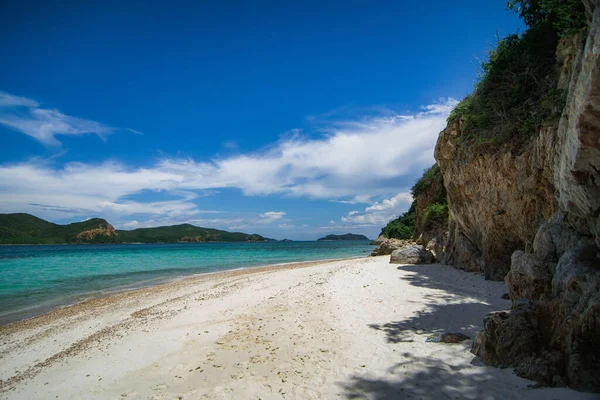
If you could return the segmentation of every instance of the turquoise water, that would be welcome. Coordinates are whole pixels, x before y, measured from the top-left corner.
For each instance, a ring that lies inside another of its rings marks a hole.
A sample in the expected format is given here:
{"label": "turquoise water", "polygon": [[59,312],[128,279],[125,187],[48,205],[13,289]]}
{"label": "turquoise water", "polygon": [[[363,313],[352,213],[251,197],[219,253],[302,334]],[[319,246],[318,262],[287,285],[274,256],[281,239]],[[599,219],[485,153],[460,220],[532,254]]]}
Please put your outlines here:
{"label": "turquoise water", "polygon": [[291,262],[367,256],[373,247],[366,241],[326,242],[216,243],[176,244],[102,245],[51,245],[29,246],[0,246],[0,325],[40,314],[58,306],[70,304],[109,292],[150,285],[186,275]]}

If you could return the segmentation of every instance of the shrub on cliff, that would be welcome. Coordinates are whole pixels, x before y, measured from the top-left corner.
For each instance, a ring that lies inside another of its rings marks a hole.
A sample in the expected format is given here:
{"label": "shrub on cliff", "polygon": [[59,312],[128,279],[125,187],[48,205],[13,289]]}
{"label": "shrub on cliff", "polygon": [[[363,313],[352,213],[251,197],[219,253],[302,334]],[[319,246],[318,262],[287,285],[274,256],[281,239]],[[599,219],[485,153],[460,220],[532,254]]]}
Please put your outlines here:
{"label": "shrub on cliff", "polygon": [[533,27],[541,24],[550,23],[557,34],[562,37],[580,33],[586,30],[588,25],[586,20],[585,9],[582,0],[509,0],[507,4],[507,9],[516,11],[529,27]]}
{"label": "shrub on cliff", "polygon": [[449,213],[447,204],[442,204],[434,203],[427,206],[423,218],[423,229],[428,232],[439,230],[446,230],[448,223],[448,219]]}
{"label": "shrub on cliff", "polygon": [[[414,238],[417,228],[417,202],[421,202],[418,208],[420,210],[431,210],[430,224],[437,229],[442,227],[442,224],[447,223],[447,197],[439,165],[435,164],[433,166],[425,170],[423,174],[411,188],[411,194],[415,200],[412,204],[409,210],[396,219],[389,222],[382,230],[381,234],[386,238],[407,239]],[[431,229],[426,224],[427,219],[425,219],[423,225],[423,230],[428,231]],[[440,213],[439,207],[445,207],[445,219]]]}
{"label": "shrub on cliff", "polygon": [[566,102],[566,91],[556,89],[559,75],[555,57],[559,37],[571,35],[585,29],[586,23],[585,10],[580,0],[510,0],[507,8],[517,10],[529,28],[521,35],[513,34],[499,41],[495,49],[488,53],[488,61],[482,62],[480,78],[473,93],[463,99],[450,115],[448,121],[462,120],[462,140],[477,139],[480,144],[498,144],[510,140],[517,143],[528,135],[533,133],[545,122],[560,116]]}
{"label": "shrub on cliff", "polygon": [[431,187],[435,186],[438,189],[432,202],[443,204],[447,204],[446,191],[443,182],[443,178],[439,167],[437,163],[425,170],[421,178],[415,183],[411,189],[411,193],[414,199],[415,198],[426,193]]}
{"label": "shrub on cliff", "polygon": [[382,229],[381,233],[384,237],[388,238],[403,239],[412,239],[414,235],[415,231],[416,214],[415,209],[415,202],[413,202],[409,210],[396,219],[391,221]]}

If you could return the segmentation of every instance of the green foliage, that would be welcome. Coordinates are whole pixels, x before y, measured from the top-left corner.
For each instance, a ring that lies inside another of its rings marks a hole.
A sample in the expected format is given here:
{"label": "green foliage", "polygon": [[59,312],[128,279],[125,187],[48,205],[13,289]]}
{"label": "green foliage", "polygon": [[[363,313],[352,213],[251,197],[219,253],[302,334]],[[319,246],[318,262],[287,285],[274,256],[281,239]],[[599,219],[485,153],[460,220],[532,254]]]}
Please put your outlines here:
{"label": "green foliage", "polygon": [[413,202],[410,209],[395,220],[391,221],[383,228],[381,233],[384,237],[388,238],[405,239],[409,239],[413,238],[415,231],[416,216],[415,209],[415,203]]}
{"label": "green foliage", "polygon": [[431,231],[446,227],[448,223],[448,219],[449,213],[447,204],[442,204],[435,203],[428,205],[425,211],[423,219],[423,229],[426,231]]}
{"label": "green foliage", "polygon": [[433,186],[437,187],[437,192],[433,201],[440,203],[446,203],[446,191],[443,182],[443,180],[439,166],[436,164],[425,170],[421,178],[415,183],[411,189],[411,193],[414,199],[415,198],[425,193]]}
{"label": "green foliage", "polygon": [[[439,166],[435,163],[433,166],[425,170],[423,174],[411,188],[411,195],[415,198],[409,210],[396,219],[389,222],[382,230],[381,234],[387,238],[410,239],[415,236],[417,214],[416,216],[416,201],[427,201],[433,204],[442,205],[446,207],[446,216],[447,214],[447,196],[443,181],[443,178]],[[438,217],[432,215],[432,222]]]}
{"label": "green foliage", "polygon": [[581,0],[509,0],[507,4],[507,9],[515,10],[529,27],[534,27],[543,24],[549,23],[558,35],[562,37],[572,35],[584,31],[587,27],[587,21],[585,13],[585,8]]}
{"label": "green foliage", "polygon": [[81,232],[99,228],[105,229],[109,224],[105,219],[94,218],[86,221],[64,225],[55,224],[28,214],[20,214],[0,214],[0,244],[50,244],[87,243],[166,243],[215,241],[230,242],[263,241],[269,240],[259,235],[236,232],[230,232],[213,229],[198,227],[189,224],[152,228],[143,228],[130,231],[117,230],[115,235],[108,236],[104,235],[97,235],[90,240],[76,236]]}
{"label": "green foliage", "polygon": [[351,240],[370,240],[366,237],[367,236],[348,233],[348,234],[339,235],[331,234],[324,237],[318,239],[318,241],[330,241]]}
{"label": "green foliage", "polygon": [[268,239],[256,234],[251,235],[239,232],[230,232],[214,229],[199,227],[189,224],[176,225],[151,228],[141,228],[129,231],[117,230],[118,241],[124,243],[166,243],[189,242],[234,242],[257,241],[264,241]]}
{"label": "green foliage", "polygon": [[63,225],[54,224],[29,214],[21,213],[14,214],[0,214],[0,244],[59,244],[80,242],[77,236],[80,232],[97,228],[106,228],[108,224],[104,219],[95,218],[80,222]]}
{"label": "green foliage", "polygon": [[462,120],[462,141],[477,139],[474,143],[490,147],[510,141],[518,144],[530,135],[536,132],[541,125],[560,116],[566,102],[566,91],[556,89],[559,75],[555,55],[559,37],[568,36],[584,31],[587,26],[585,9],[581,0],[508,0],[507,8],[518,12],[529,28],[521,36],[513,34],[499,41],[495,49],[489,52],[487,61],[482,62],[480,78],[473,93],[463,99],[451,113],[447,122]]}
{"label": "green foliage", "polygon": [[560,116],[566,100],[565,92],[556,90],[558,73],[555,63],[555,52],[559,37],[548,23],[533,26],[522,35],[511,35],[499,41],[497,47],[489,53],[488,61],[482,63],[482,73],[473,93],[465,98],[450,115],[449,122],[462,118],[462,141],[479,137],[480,143],[499,144],[509,140],[524,138],[534,133],[540,125],[547,121]]}

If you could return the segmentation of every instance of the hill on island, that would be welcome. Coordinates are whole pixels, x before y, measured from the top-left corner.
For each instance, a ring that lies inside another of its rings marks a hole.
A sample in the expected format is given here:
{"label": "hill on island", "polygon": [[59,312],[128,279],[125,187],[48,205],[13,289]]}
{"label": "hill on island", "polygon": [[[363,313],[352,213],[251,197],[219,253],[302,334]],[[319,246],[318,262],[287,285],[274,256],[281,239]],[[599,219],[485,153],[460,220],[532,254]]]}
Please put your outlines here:
{"label": "hill on island", "polygon": [[366,237],[367,236],[348,233],[348,234],[339,235],[331,234],[324,237],[318,239],[318,241],[331,241],[352,240],[370,240]]}
{"label": "hill on island", "polygon": [[185,224],[151,228],[141,228],[133,230],[117,230],[105,220],[100,218],[93,218],[85,221],[63,225],[55,224],[26,213],[17,213],[15,214],[0,214],[0,244],[68,244],[115,243],[170,243],[203,242],[262,242],[271,240],[260,235],[235,232],[199,227],[189,224]]}

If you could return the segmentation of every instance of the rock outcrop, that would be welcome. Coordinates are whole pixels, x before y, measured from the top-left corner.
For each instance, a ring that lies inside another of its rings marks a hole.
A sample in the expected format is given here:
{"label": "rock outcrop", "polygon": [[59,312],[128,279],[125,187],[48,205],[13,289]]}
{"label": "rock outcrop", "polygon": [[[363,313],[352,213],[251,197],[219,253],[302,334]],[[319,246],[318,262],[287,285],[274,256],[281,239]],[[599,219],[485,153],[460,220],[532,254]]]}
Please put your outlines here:
{"label": "rock outcrop", "polygon": [[93,242],[98,236],[102,236],[108,238],[115,236],[117,236],[115,229],[111,224],[106,223],[105,225],[100,226],[97,228],[90,229],[80,232],[76,237],[77,242]]}
{"label": "rock outcrop", "polygon": [[[562,71],[571,78],[562,77],[560,82],[568,82],[568,101],[557,130],[542,129],[538,137],[532,142],[527,156],[513,157],[513,168],[523,166],[525,173],[500,166],[500,172],[492,172],[502,188],[516,196],[527,181],[531,192],[501,208],[505,211],[499,217],[509,216],[513,222],[502,224],[485,215],[492,207],[477,206],[470,212],[467,203],[475,204],[469,196],[475,193],[480,196],[489,195],[490,205],[506,199],[482,179],[491,173],[484,173],[478,182],[474,174],[452,166],[446,156],[453,154],[448,143],[438,143],[438,154],[448,170],[463,174],[454,188],[451,184],[448,190],[454,196],[451,207],[458,231],[466,237],[483,258],[486,274],[494,279],[503,276],[505,255],[489,240],[493,238],[515,250],[505,280],[513,303],[511,310],[486,315],[484,328],[475,342],[472,351],[488,364],[503,367],[515,367],[518,375],[552,386],[567,385],[579,390],[600,392],[600,268],[600,1],[585,1],[591,22],[585,45],[571,52],[570,63]],[[465,165],[481,168],[485,156],[478,160],[471,158]],[[483,231],[489,228],[515,229],[515,234]],[[512,188],[505,186],[504,179],[514,179]],[[519,157],[527,158],[530,165],[518,163]],[[475,222],[481,218],[483,228],[476,227]],[[515,205],[525,208],[517,213]],[[498,155],[498,162],[508,155]],[[551,218],[546,214],[556,209]],[[459,190],[466,190],[469,194],[460,194]]]}
{"label": "rock outcrop", "polygon": [[381,236],[376,241],[380,246],[372,252],[369,256],[376,256],[391,255],[393,251],[394,251],[403,247],[410,244],[412,242],[405,240],[390,238],[392,239]]}
{"label": "rock outcrop", "polygon": [[[532,245],[538,226],[551,216],[557,209],[551,172],[543,166],[548,164],[547,153],[535,147],[535,143],[530,143],[521,148],[515,148],[508,145],[494,152],[476,151],[470,146],[461,146],[461,120],[451,123],[441,134],[436,147],[435,156],[443,174],[448,195],[451,223],[445,258],[448,263],[467,270],[483,272],[488,279],[502,280],[508,271],[512,252]],[[542,135],[556,136],[556,126],[544,128]]]}
{"label": "rock outcrop", "polygon": [[394,251],[391,255],[390,263],[399,264],[424,264],[433,263],[435,259],[433,255],[430,251],[419,245],[409,245]]}

